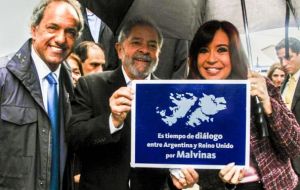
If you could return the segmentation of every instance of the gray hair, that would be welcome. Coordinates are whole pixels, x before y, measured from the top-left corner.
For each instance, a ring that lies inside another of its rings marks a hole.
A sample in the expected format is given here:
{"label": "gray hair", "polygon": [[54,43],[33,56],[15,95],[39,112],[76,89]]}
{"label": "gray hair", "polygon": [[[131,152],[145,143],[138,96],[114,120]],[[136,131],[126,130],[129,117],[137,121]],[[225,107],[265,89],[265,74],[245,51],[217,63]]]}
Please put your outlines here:
{"label": "gray hair", "polygon": [[40,24],[41,20],[42,20],[47,6],[53,2],[58,1],[62,1],[67,3],[71,5],[75,10],[79,18],[79,22],[77,27],[78,33],[78,37],[79,37],[82,31],[84,26],[84,22],[81,10],[81,6],[79,2],[75,0],[41,0],[37,6],[34,9],[31,17],[31,21],[30,26],[33,27],[34,27]]}
{"label": "gray hair", "polygon": [[158,36],[158,40],[159,46],[161,49],[163,42],[163,37],[162,33],[159,28],[155,23],[154,21],[148,18],[144,17],[138,16],[126,22],[121,29],[121,30],[118,37],[118,42],[120,43],[122,42],[129,37],[130,34],[132,29],[133,28],[137,26],[147,26],[153,28],[156,32]]}

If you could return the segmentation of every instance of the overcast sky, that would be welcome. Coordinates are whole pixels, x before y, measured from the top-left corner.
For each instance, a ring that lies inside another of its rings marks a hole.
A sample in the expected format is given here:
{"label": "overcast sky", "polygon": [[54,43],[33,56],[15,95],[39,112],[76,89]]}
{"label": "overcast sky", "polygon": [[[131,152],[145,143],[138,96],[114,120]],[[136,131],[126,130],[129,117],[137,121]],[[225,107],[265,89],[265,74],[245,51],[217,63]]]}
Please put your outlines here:
{"label": "overcast sky", "polygon": [[0,27],[1,25],[0,34],[0,56],[17,51],[30,36],[29,23],[30,17],[32,13],[33,7],[37,4],[38,0],[5,0],[1,2],[0,11]]}

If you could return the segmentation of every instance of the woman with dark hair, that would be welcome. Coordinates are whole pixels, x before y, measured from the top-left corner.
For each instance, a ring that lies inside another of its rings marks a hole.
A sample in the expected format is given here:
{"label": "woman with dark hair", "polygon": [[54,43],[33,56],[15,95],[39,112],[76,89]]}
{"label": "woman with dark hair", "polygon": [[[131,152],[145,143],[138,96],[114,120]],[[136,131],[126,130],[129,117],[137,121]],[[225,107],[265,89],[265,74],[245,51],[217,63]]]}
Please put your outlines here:
{"label": "woman with dark hair", "polygon": [[220,21],[214,20],[205,23],[199,28],[191,44],[189,55],[189,65],[190,69],[189,76],[190,79],[210,80],[223,79],[242,79],[249,80],[251,85],[250,95],[258,97],[262,105],[267,122],[269,132],[269,136],[265,137],[260,137],[259,126],[254,123],[255,117],[251,111],[250,128],[250,164],[249,168],[240,169],[232,162],[219,171],[209,170],[199,170],[199,183],[202,189],[217,189],[258,190],[262,189],[271,190],[292,190],[297,184],[298,178],[291,166],[290,158],[295,157],[300,154],[300,131],[299,126],[294,116],[285,106],[278,91],[271,81],[256,73],[248,73],[247,60],[242,47],[238,31],[234,25],[226,21]]}
{"label": "woman with dark hair", "polygon": [[268,74],[267,72],[267,77],[273,82],[274,86],[276,86],[279,90],[287,74],[283,67],[280,63],[274,63],[269,69]]}
{"label": "woman with dark hair", "polygon": [[217,30],[222,29],[227,35],[229,40],[228,44],[229,52],[231,60],[232,70],[228,79],[247,79],[247,68],[248,62],[243,50],[238,31],[231,23],[225,21],[221,22],[213,20],[203,24],[198,30],[194,37],[193,41],[192,41],[189,52],[190,66],[189,78],[197,79],[202,78],[198,70],[198,66],[197,61],[198,55],[203,47],[207,46],[213,39]]}

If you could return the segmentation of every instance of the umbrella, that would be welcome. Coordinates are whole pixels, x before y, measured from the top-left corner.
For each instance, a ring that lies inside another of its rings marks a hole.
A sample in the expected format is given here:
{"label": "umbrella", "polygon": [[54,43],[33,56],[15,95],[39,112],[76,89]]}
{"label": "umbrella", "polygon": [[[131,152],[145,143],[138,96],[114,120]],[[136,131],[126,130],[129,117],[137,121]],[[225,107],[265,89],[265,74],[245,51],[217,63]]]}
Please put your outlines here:
{"label": "umbrella", "polygon": [[[300,1],[294,0],[266,0],[262,1],[258,0],[234,0],[230,1],[218,0],[148,0],[124,0],[120,1],[116,0],[78,0],[85,6],[95,12],[116,34],[121,25],[129,19],[137,15],[146,15],[153,18],[161,29],[165,38],[192,40],[193,37],[200,24],[204,22],[212,19],[227,20],[233,23],[241,33],[246,33],[248,55],[252,67],[253,67],[252,54],[249,33],[269,29],[280,28],[286,26],[286,4],[293,15],[289,22],[289,26],[300,26],[300,15],[298,14],[300,10]],[[248,31],[245,31],[245,16],[247,13],[246,27]]]}
{"label": "umbrella", "polygon": [[[161,29],[165,37],[169,38],[186,39],[191,40],[196,31],[201,23],[213,19],[227,20],[231,22],[242,32],[244,31],[243,16],[240,0],[233,0],[229,1],[219,0],[138,0],[79,0],[82,4],[91,10],[97,15],[116,33],[119,27],[127,20],[137,15],[146,15],[153,18]],[[252,32],[282,27],[285,25],[285,16],[286,2],[288,2],[294,15],[290,22],[290,26],[299,26],[300,20],[300,15],[298,15],[300,8],[300,2],[296,0],[245,0],[245,5],[247,8],[248,26],[249,32]]]}
{"label": "umbrella", "polygon": [[[294,20],[291,20],[290,26],[295,26],[299,25],[300,21],[300,15],[296,14],[300,12],[300,2],[295,0],[266,0],[262,1],[258,0],[245,0],[245,5],[247,9],[247,13],[248,25],[249,32],[253,32],[260,31],[268,29],[279,28],[285,26],[286,1],[290,2],[291,8],[294,13]],[[206,7],[206,12],[204,20],[216,19],[227,20],[231,22],[242,32],[244,31],[243,18],[243,14],[240,0],[231,1],[215,0],[208,0]]]}
{"label": "umbrella", "polygon": [[116,33],[122,24],[127,20],[138,15],[145,15],[151,17],[156,23],[161,30],[165,38],[185,39],[190,40],[192,39],[194,34],[202,22],[201,18],[203,14],[202,11],[205,5],[205,1],[193,0],[120,0],[79,0],[81,3],[92,11]]}
{"label": "umbrella", "polygon": [[[253,97],[255,98],[251,98],[254,100],[254,107],[255,121],[258,126],[260,126],[259,129],[259,133],[261,137],[267,137],[269,134],[266,120],[264,116],[262,104],[260,102],[257,96]],[[246,35],[246,36],[248,55],[252,55],[251,50],[250,38],[248,28],[248,18],[246,10],[245,0],[241,0],[241,4],[243,17],[243,24]],[[252,56],[248,56],[250,57],[250,63],[253,64],[252,59]],[[250,65],[249,66],[250,68]]]}

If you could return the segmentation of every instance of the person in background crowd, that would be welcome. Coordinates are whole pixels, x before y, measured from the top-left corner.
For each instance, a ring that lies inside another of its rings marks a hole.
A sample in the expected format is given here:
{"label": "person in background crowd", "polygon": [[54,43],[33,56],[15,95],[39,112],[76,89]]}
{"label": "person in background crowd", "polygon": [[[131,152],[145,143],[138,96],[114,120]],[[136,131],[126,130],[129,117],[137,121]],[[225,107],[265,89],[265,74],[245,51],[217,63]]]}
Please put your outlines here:
{"label": "person in background crowd", "polygon": [[269,69],[267,75],[268,78],[273,82],[274,86],[280,89],[281,86],[286,76],[286,73],[284,69],[280,63],[274,63]]}
{"label": "person in background crowd", "polygon": [[189,56],[190,60],[190,69],[189,78],[200,80],[217,80],[238,79],[249,80],[251,85],[250,95],[258,97],[262,105],[267,122],[269,132],[269,136],[265,137],[261,137],[259,127],[255,122],[255,117],[253,111],[251,111],[250,129],[250,167],[241,169],[236,167],[234,163],[229,164],[219,171],[209,170],[199,170],[199,184],[204,190],[213,189],[258,190],[266,189],[264,190],[291,190],[295,188],[298,182],[298,177],[292,168],[290,160],[300,154],[300,128],[293,114],[287,108],[282,101],[280,93],[271,81],[254,72],[248,72],[247,66],[248,61],[243,50],[241,42],[237,28],[229,22],[225,21],[212,20],[205,23],[198,29],[191,44]]}
{"label": "person in background crowd", "polygon": [[31,19],[31,37],[18,51],[12,58],[5,57],[0,59],[0,100],[1,104],[0,111],[1,118],[0,123],[0,189],[49,190],[69,189],[71,184],[71,178],[69,170],[68,154],[67,145],[65,139],[65,128],[71,113],[70,100],[73,95],[73,87],[71,77],[69,71],[63,63],[70,53],[83,28],[83,20],[78,2],[73,0],[41,0],[34,10]]}
{"label": "person in background crowd", "polygon": [[[67,63],[70,68],[71,68],[71,71],[72,81],[75,88],[77,84],[80,77],[83,76],[82,65],[80,58],[74,53],[72,53],[68,56],[67,61]],[[80,177],[80,162],[78,159],[78,158],[74,152],[72,160],[71,172],[74,177],[73,176],[74,186],[74,190],[77,190],[79,185]]]}
{"label": "person in background crowd", "polygon": [[153,80],[158,78],[152,75],[158,62],[158,57],[162,44],[162,36],[160,31],[154,23],[148,19],[137,17],[124,25],[120,32],[118,42],[116,45],[117,52],[122,64],[118,69],[93,75],[85,76],[80,78],[75,92],[75,98],[72,104],[73,115],[68,128],[68,140],[69,144],[78,154],[82,163],[82,168],[79,189],[86,190],[98,189],[105,190],[155,190],[164,189],[167,182],[170,187],[180,189],[193,186],[198,181],[198,173],[193,169],[182,169],[185,178],[170,177],[169,169],[141,168],[130,168],[130,112],[133,95],[133,91],[130,85],[132,80]]}
{"label": "person in background crowd", "polygon": [[[91,41],[85,41],[80,43],[75,47],[74,51],[69,58],[71,58],[71,63],[73,62],[73,67],[70,63],[70,65],[72,69],[72,77],[74,82],[74,77],[76,82],[75,85],[76,85],[79,78],[80,77],[84,75],[88,75],[90,74],[103,72],[104,67],[105,63],[105,57],[103,49],[101,45],[97,43],[95,43]],[[78,185],[80,180],[80,171],[81,166],[80,161],[77,155],[75,153],[74,156],[74,175],[75,189],[78,189]]]}
{"label": "person in background crowd", "polygon": [[[284,101],[287,107],[292,111],[296,118],[299,124],[300,122],[300,95],[299,97],[300,89],[300,84],[299,80],[300,74],[300,41],[293,37],[289,37],[289,46],[288,48],[289,54],[288,58],[286,55],[285,39],[281,40],[275,47],[276,52],[277,56],[288,75],[283,82],[281,89],[281,93]],[[298,175],[299,178],[300,174],[300,155],[298,157],[292,160],[292,164],[295,171]],[[300,182],[299,184],[295,190],[300,190]]]}
{"label": "person in background crowd", "polygon": [[80,57],[82,64],[83,74],[86,75],[94,73],[102,72],[104,68],[105,63],[105,59],[104,50],[102,46],[100,44],[89,41],[84,41],[80,43],[74,48],[74,53],[78,55]]}
{"label": "person in background crowd", "polygon": [[91,11],[83,6],[82,7],[82,12],[84,20],[84,29],[80,38],[78,41],[79,43],[85,41],[90,41],[95,43],[102,44],[104,50],[105,60],[105,65],[103,65],[103,69],[106,70],[112,70],[116,69],[119,65],[117,54],[114,45],[116,41],[114,34],[108,26],[98,17]]}
{"label": "person in background crowd", "polygon": [[67,59],[67,62],[71,68],[72,80],[72,81],[74,85],[75,87],[77,83],[79,78],[82,76],[83,76],[82,64],[80,59],[75,53],[71,53]]}

